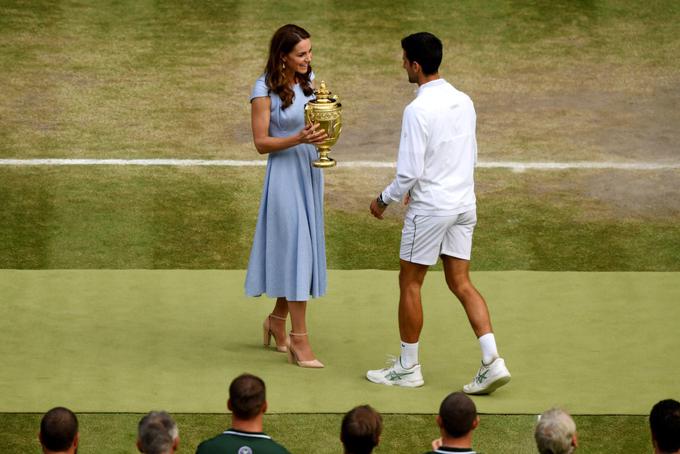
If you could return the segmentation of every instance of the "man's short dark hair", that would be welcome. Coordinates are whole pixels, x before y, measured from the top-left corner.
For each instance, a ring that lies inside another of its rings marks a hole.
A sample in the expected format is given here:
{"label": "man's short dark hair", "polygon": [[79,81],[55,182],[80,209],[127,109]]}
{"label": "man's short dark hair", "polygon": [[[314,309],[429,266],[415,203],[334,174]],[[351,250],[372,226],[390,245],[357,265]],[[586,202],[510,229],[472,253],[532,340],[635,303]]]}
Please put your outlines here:
{"label": "man's short dark hair", "polygon": [[159,412],[153,411],[143,417],[138,424],[138,439],[140,451],[146,454],[163,454],[169,452],[173,446],[176,438],[178,438],[178,429],[176,423],[168,413],[163,411]]}
{"label": "man's short dark hair", "polygon": [[431,75],[437,73],[442,60],[443,50],[443,46],[440,40],[433,34],[426,32],[420,32],[408,36],[402,39],[401,45],[409,62],[417,62],[421,67],[425,75]]}
{"label": "man's short dark hair", "polygon": [[473,401],[465,394],[461,392],[454,392],[446,397],[440,405],[439,414],[444,429],[449,436],[456,438],[463,436],[472,430],[475,421],[477,417],[476,407]]}
{"label": "man's short dark hair", "polygon": [[659,402],[653,406],[649,418],[651,433],[659,449],[664,452],[675,452],[680,450],[680,402],[672,399],[667,399]]}
{"label": "man's short dark hair", "polygon": [[72,446],[78,433],[78,422],[75,414],[70,410],[64,407],[55,407],[50,410],[43,416],[40,426],[40,441],[45,448],[51,451],[65,451]]}
{"label": "man's short dark hair", "polygon": [[249,374],[242,374],[233,380],[229,388],[229,399],[231,403],[231,410],[235,416],[241,419],[252,419],[260,413],[266,401],[266,390],[264,381],[255,375]]}
{"label": "man's short dark hair", "polygon": [[380,414],[369,405],[362,405],[354,408],[347,413],[342,420],[341,429],[341,440],[345,448],[345,452],[349,454],[367,454],[371,453],[374,447],[378,445],[380,435],[382,431],[382,419]]}

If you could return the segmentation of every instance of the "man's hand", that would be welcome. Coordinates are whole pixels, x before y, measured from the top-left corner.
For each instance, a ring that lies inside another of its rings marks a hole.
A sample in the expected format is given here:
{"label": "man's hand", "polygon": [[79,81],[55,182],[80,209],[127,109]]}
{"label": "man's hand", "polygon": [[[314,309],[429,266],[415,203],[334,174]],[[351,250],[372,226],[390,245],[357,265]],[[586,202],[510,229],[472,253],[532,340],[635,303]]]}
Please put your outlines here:
{"label": "man's hand", "polygon": [[370,211],[372,215],[378,219],[382,220],[383,218],[383,214],[387,207],[388,206],[385,206],[381,207],[378,203],[377,199],[373,199],[370,206]]}

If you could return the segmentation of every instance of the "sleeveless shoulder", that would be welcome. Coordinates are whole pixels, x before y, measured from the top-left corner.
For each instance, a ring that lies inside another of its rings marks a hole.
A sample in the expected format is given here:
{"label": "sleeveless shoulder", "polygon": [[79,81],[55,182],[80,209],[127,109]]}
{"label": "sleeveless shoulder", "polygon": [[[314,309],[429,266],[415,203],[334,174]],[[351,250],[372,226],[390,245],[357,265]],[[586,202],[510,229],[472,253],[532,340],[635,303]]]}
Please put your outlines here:
{"label": "sleeveless shoulder", "polygon": [[265,76],[264,74],[256,80],[251,92],[250,99],[251,103],[254,98],[261,97],[269,97],[269,89],[266,84],[265,80]]}

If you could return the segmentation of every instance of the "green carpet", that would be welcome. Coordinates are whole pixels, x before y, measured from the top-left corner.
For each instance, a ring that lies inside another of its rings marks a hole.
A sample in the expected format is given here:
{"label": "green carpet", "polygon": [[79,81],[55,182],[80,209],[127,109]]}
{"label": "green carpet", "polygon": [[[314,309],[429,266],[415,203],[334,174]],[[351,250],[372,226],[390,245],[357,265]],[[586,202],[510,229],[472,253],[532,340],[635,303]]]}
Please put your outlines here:
{"label": "green carpet", "polygon": [[[285,355],[261,347],[261,322],[272,307],[270,300],[243,297],[244,271],[28,271],[0,270],[0,412],[41,412],[55,405],[65,405],[79,412],[142,412],[160,408],[175,412],[224,412],[228,382],[244,370],[260,375],[267,381],[270,412],[342,412],[365,401],[385,413],[435,413],[443,396],[467,383],[478,367],[479,348],[460,306],[447,291],[441,272],[430,272],[424,286],[425,327],[421,341],[421,357],[426,385],[419,389],[396,389],[371,384],[363,378],[366,369],[382,367],[387,353],[398,354],[397,307],[397,273],[392,271],[330,271],[328,296],[310,303],[307,311],[314,350],[327,367],[322,370],[307,370],[287,364]],[[653,402],[680,394],[680,336],[676,333],[680,314],[680,273],[476,272],[472,278],[489,303],[499,347],[514,377],[511,383],[491,396],[474,398],[481,413],[537,413],[555,404],[578,414],[647,414]]]}

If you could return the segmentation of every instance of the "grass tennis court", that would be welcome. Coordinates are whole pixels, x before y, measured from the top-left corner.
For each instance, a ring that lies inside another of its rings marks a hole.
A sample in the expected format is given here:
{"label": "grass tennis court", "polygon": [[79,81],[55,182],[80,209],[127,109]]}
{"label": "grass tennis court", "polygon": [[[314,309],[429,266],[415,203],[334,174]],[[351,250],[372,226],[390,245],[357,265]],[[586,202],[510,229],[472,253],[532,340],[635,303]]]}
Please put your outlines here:
{"label": "grass tennis court", "polygon": [[[391,177],[389,169],[343,169],[342,160],[395,160],[402,109],[413,95],[401,68],[400,38],[409,33],[428,29],[441,37],[446,47],[442,75],[473,98],[478,112],[479,160],[633,162],[677,163],[680,138],[680,7],[677,2],[541,1],[444,2],[372,1],[249,2],[15,1],[0,1],[0,158],[148,158],[259,159],[251,143],[247,95],[264,62],[268,40],[276,27],[292,21],[312,32],[315,72],[342,98],[345,111],[345,131],[333,152],[342,166],[326,173],[326,221],[329,269],[352,273],[367,269],[388,273],[396,269],[401,210],[392,211],[381,224],[368,217],[368,203]],[[245,267],[259,196],[263,169],[91,168],[0,168],[0,287],[16,284],[12,270],[41,273],[51,270],[193,270],[197,273],[237,272]],[[676,274],[680,269],[680,171],[577,170],[513,172],[480,168],[477,173],[479,223],[473,255],[474,273],[526,271],[541,272],[649,272],[675,281],[658,288],[666,293],[678,288]],[[616,416],[577,414],[582,452],[648,452],[650,445],[642,404]],[[294,452],[338,452],[339,414],[270,414],[266,430]],[[534,452],[531,430],[536,416],[508,410],[487,409],[474,444],[481,452]],[[134,453],[134,428],[141,415],[94,409],[82,415],[83,452]],[[423,452],[435,434],[433,417],[404,410],[386,415],[386,434],[377,452]],[[37,452],[37,410],[28,406],[1,413],[0,447],[8,453]],[[184,452],[225,427],[226,417],[211,412],[178,414]],[[634,383],[665,391],[656,398],[680,397],[680,391],[655,378],[658,371],[677,376],[678,365],[663,361]],[[617,326],[639,328],[637,320],[654,320],[658,313],[622,313]],[[2,399],[23,400],[15,387],[0,382]],[[663,343],[662,329],[645,335],[644,342]],[[638,361],[649,361],[666,351],[662,344],[649,358],[643,348]],[[3,314],[18,300],[0,294]],[[511,325],[499,314],[495,329],[501,333]],[[626,296],[642,295],[648,287],[639,283]],[[218,412],[225,395],[216,391],[213,410]],[[521,380],[510,384],[505,395],[522,389]],[[340,310],[328,299],[319,303],[328,310]],[[473,343],[464,361],[476,360]],[[2,319],[12,326],[17,311]],[[87,371],[87,364],[77,364],[74,372]],[[311,318],[324,314],[311,307]],[[668,316],[658,326],[678,319]],[[304,435],[313,429],[315,440]]]}
{"label": "grass tennis court", "polygon": [[[441,272],[431,272],[423,290],[426,320],[421,356],[427,386],[413,391],[374,385],[363,378],[366,370],[382,366],[387,354],[394,354],[400,343],[394,321],[398,296],[396,271],[361,270],[330,271],[330,291],[310,312],[314,345],[328,367],[314,372],[287,365],[285,356],[262,348],[257,327],[268,312],[267,305],[242,296],[244,271],[164,270],[51,270],[45,271],[1,271],[0,291],[8,298],[0,313],[4,365],[0,380],[16,392],[0,398],[0,412],[39,411],[53,401],[64,401],[79,412],[143,412],[149,407],[184,413],[219,413],[225,406],[221,396],[230,379],[245,371],[258,371],[268,384],[271,413],[344,413],[349,402],[370,402],[383,412],[429,414],[449,392],[460,389],[477,371],[479,360],[474,335],[465,328],[465,315],[447,288]],[[513,382],[490,397],[474,397],[480,412],[496,414],[520,413],[536,415],[558,402],[577,414],[645,414],[656,394],[671,395],[677,390],[677,379],[666,371],[680,369],[680,360],[665,353],[680,348],[680,340],[673,336],[657,336],[656,332],[671,332],[680,313],[679,273],[619,273],[521,272],[475,272],[475,282],[489,301],[502,353],[513,373]],[[617,371],[617,380],[611,380],[612,371]]]}
{"label": "grass tennis court", "polygon": [[[4,367],[0,380],[11,391],[0,399],[3,421],[24,431],[40,410],[56,400],[85,415],[84,432],[92,449],[131,452],[108,439],[131,440],[124,426],[148,408],[164,408],[181,415],[183,443],[191,447],[225,421],[223,395],[230,377],[254,369],[267,381],[272,411],[269,417],[276,437],[303,452],[335,442],[340,414],[352,405],[347,402],[369,402],[386,414],[386,448],[417,450],[424,439],[434,438],[431,413],[443,395],[461,386],[476,368],[476,344],[468,330],[451,330],[451,326],[465,326],[464,316],[449,296],[440,272],[431,273],[425,286],[426,315],[422,354],[427,386],[416,390],[392,389],[371,384],[363,378],[363,371],[381,361],[399,340],[392,320],[397,289],[378,289],[371,283],[396,281],[395,271],[333,271],[330,276],[333,291],[313,311],[310,322],[319,327],[314,342],[329,367],[314,373],[286,364],[284,355],[263,349],[253,328],[267,312],[265,307],[233,292],[243,281],[243,271],[121,270],[11,271],[0,271],[0,290],[7,300],[0,313]],[[559,404],[582,416],[585,441],[606,426],[630,426],[624,440],[643,447],[646,406],[657,394],[672,395],[678,389],[673,373],[680,365],[663,353],[680,347],[675,337],[654,336],[656,331],[671,332],[678,315],[678,273],[597,273],[477,272],[474,279],[490,301],[505,355],[514,375],[513,382],[490,397],[474,398],[484,417],[479,446],[499,453],[510,439],[516,452],[532,452],[531,427],[540,409]],[[5,442],[20,449],[30,441],[8,433]],[[311,442],[300,441],[306,428],[315,434]],[[612,369],[618,372],[617,380],[609,380]]]}

